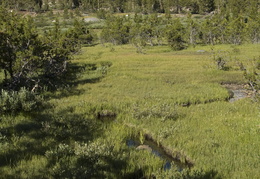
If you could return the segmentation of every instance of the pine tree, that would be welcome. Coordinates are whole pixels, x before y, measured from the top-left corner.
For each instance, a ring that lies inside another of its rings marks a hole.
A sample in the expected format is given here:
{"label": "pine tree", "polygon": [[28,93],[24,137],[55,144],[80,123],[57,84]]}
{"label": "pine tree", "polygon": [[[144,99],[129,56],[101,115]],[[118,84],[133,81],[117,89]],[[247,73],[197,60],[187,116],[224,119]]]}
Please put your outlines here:
{"label": "pine tree", "polygon": [[47,85],[50,85],[53,80],[62,78],[67,69],[68,63],[72,54],[78,50],[76,41],[78,40],[72,36],[66,36],[66,33],[61,32],[58,20],[56,20],[54,29],[48,32],[45,32],[44,36],[39,36],[31,18],[30,17],[24,18],[1,8],[0,13],[0,69],[4,70],[6,84],[8,84],[8,88],[17,89],[25,85],[28,88],[32,88],[40,83]]}
{"label": "pine tree", "polygon": [[179,19],[175,19],[172,24],[168,25],[166,29],[166,36],[169,46],[174,50],[181,50],[186,48],[187,47],[185,37],[185,29],[183,25],[182,24]]}
{"label": "pine tree", "polygon": [[239,16],[239,17],[231,19],[227,27],[227,36],[229,43],[235,44],[238,45],[242,43],[245,39],[246,33],[246,25],[242,16]]}
{"label": "pine tree", "polygon": [[199,24],[193,19],[192,18],[191,14],[188,15],[187,23],[188,37],[189,35],[188,39],[189,37],[189,44],[193,46],[194,47],[195,47],[196,43],[197,45],[199,32],[200,31],[199,28]]}
{"label": "pine tree", "polygon": [[198,0],[199,12],[203,14],[203,13],[207,13],[211,12],[215,10],[215,4],[214,0]]}

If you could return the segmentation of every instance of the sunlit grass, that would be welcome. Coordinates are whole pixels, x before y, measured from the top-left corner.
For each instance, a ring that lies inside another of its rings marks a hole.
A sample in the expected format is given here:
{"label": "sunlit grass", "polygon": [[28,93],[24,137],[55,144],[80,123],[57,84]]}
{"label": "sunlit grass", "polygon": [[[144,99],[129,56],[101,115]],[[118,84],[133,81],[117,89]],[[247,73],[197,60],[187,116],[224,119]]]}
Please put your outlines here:
{"label": "sunlit grass", "polygon": [[[79,55],[75,56],[72,62],[87,66],[70,90],[57,91],[49,102],[52,108],[43,112],[40,116],[33,116],[19,115],[15,117],[11,116],[3,116],[1,123],[1,133],[7,136],[10,144],[6,145],[0,156],[11,153],[12,146],[19,146],[13,150],[17,153],[21,150],[25,156],[12,168],[8,166],[2,167],[1,171],[7,176],[19,172],[25,179],[28,175],[24,172],[30,170],[30,176],[36,176],[42,173],[41,167],[47,167],[46,151],[55,148],[59,144],[58,137],[63,138],[62,134],[69,135],[69,132],[81,127],[74,126],[74,120],[83,123],[88,120],[90,126],[94,122],[101,125],[104,131],[96,135],[92,142],[101,141],[106,144],[113,146],[113,155],[120,161],[114,161],[113,166],[119,167],[120,171],[117,175],[107,172],[108,177],[115,178],[129,175],[141,170],[147,176],[157,173],[162,173],[162,161],[147,151],[138,151],[134,149],[129,149],[126,145],[126,140],[134,131],[128,126],[133,126],[144,133],[148,133],[157,141],[174,152],[178,151],[194,163],[194,169],[207,171],[212,170],[216,171],[218,176],[225,178],[256,178],[260,175],[259,154],[260,143],[259,138],[259,105],[248,98],[231,103],[227,101],[230,93],[220,84],[227,83],[242,84],[246,83],[242,73],[236,66],[235,58],[246,64],[252,59],[259,56],[259,45],[252,45],[232,46],[228,45],[191,47],[185,50],[176,52],[171,50],[166,46],[146,47],[143,54],[136,53],[136,49],[132,45],[114,46],[106,44],[89,47],[84,47]],[[213,51],[217,52],[222,50],[229,51],[230,55],[227,65],[233,66],[228,71],[218,70],[213,58]],[[101,111],[108,111],[116,115],[112,121],[105,123],[96,118]],[[70,136],[62,141],[74,147],[77,136]],[[30,144],[40,151],[28,155],[27,148]],[[35,139],[39,131],[47,136],[43,139]],[[48,136],[48,129],[53,134],[57,132],[59,136]],[[109,68],[101,64],[112,64]],[[90,140],[87,135],[83,142]],[[37,129],[27,129],[29,125]],[[90,70],[93,65],[96,70]],[[197,52],[202,49],[206,52]],[[61,125],[56,127],[56,123]]]}
{"label": "sunlit grass", "polygon": [[76,62],[84,63],[105,61],[109,61],[113,64],[109,69],[106,77],[102,79],[102,83],[90,84],[86,84],[78,87],[83,89],[89,86],[90,100],[93,96],[93,100],[106,100],[106,98],[110,101],[114,99],[116,103],[120,101],[124,102],[136,100],[144,98],[150,98],[153,100],[157,98],[168,101],[170,100],[174,103],[183,103],[187,102],[196,103],[201,103],[214,100],[225,100],[228,96],[227,91],[218,84],[224,83],[245,83],[242,72],[237,70],[235,71],[223,71],[217,70],[211,56],[209,47],[204,47],[206,52],[201,54],[196,51],[201,48],[195,49],[191,48],[187,50],[178,52],[168,52],[168,47],[163,46],[150,49],[148,48],[146,54],[139,54],[135,53],[135,49],[128,45],[115,47],[115,51],[111,52],[109,47],[105,48],[101,46],[86,48],[81,56],[76,58]]}
{"label": "sunlit grass", "polygon": [[[218,70],[212,59],[212,47],[215,52],[223,50],[230,52],[232,58],[240,59],[245,65],[249,59],[259,56],[258,49],[260,45],[246,45],[233,47],[229,45],[213,46],[200,46],[177,52],[169,51],[168,47],[163,46],[152,48],[146,48],[146,54],[136,54],[134,48],[128,45],[114,47],[114,52],[108,47],[99,46],[83,49],[82,55],[77,58],[77,62],[87,63],[90,62],[111,61],[113,65],[110,67],[106,77],[99,83],[93,84],[86,84],[78,86],[79,89],[87,89],[83,95],[70,97],[69,101],[76,104],[80,99],[97,104],[109,104],[121,110],[122,114],[118,120],[135,125],[139,128],[149,133],[165,145],[175,150],[180,151],[193,160],[196,168],[215,169],[219,175],[225,178],[257,178],[259,165],[257,161],[259,157],[258,150],[260,144],[258,139],[259,129],[259,118],[258,105],[249,99],[245,99],[234,103],[229,103],[225,101],[228,97],[228,91],[220,85],[223,83],[229,83],[242,84],[246,82],[243,77],[243,72],[236,69],[231,69],[227,71]],[[140,111],[162,106],[169,105],[176,110],[179,117],[174,120],[164,120],[160,117],[156,116],[148,115],[144,118],[136,119],[132,116],[137,103]],[[187,108],[180,105],[189,103],[193,105]],[[204,54],[197,52],[199,50],[205,50]],[[231,59],[229,63],[236,64]],[[235,47],[240,50],[234,50]]]}
{"label": "sunlit grass", "polygon": [[[192,106],[188,108],[177,108],[179,118],[175,119],[161,120],[155,117],[151,117],[140,119],[128,119],[131,121],[137,126],[152,134],[156,139],[162,142],[166,146],[178,151],[182,151],[185,155],[190,157],[194,162],[196,167],[201,167],[205,169],[210,169],[214,168],[221,175],[225,178],[235,178],[239,176],[250,176],[250,178],[257,178],[260,172],[256,169],[259,167],[258,157],[259,141],[258,137],[259,131],[259,115],[258,106],[249,100],[242,100],[234,103],[222,102],[214,102],[214,103]],[[246,171],[253,171],[254,167],[254,171],[249,175]]]}

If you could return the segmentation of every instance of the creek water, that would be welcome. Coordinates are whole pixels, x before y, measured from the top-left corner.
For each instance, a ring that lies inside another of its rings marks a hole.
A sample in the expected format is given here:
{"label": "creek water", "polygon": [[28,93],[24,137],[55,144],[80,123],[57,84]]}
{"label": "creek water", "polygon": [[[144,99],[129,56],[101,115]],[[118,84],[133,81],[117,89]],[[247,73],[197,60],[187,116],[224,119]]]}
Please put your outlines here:
{"label": "creek water", "polygon": [[233,94],[233,98],[232,96],[229,100],[229,102],[235,102],[236,101],[247,97],[247,94],[245,90],[241,89],[229,89]]}
{"label": "creek water", "polygon": [[236,101],[250,96],[250,91],[246,85],[230,84],[226,84],[222,85],[224,87],[229,91],[230,95],[229,102],[234,102]]}
{"label": "creek water", "polygon": [[184,164],[183,164],[179,161],[178,161],[167,155],[165,151],[151,141],[145,140],[146,141],[142,144],[137,140],[132,139],[128,139],[126,142],[126,144],[128,147],[132,147],[136,150],[139,148],[137,147],[145,146],[144,149],[145,150],[149,151],[156,156],[165,161],[163,168],[164,170],[168,170],[172,168],[173,167],[172,165],[177,168],[177,169],[180,173],[185,167]]}

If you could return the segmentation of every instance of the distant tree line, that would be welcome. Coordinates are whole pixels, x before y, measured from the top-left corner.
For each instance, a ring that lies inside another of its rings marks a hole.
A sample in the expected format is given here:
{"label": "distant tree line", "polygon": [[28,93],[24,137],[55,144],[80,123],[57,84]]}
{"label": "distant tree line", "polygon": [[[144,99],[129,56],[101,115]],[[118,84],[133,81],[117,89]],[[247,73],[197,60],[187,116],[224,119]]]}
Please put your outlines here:
{"label": "distant tree line", "polygon": [[259,8],[260,4],[259,0],[14,0],[2,0],[1,4],[9,8],[21,10],[27,10],[34,11],[41,10],[73,8],[80,8],[85,11],[94,12],[101,10],[101,9],[112,12],[135,12],[150,13],[154,12],[161,13],[180,13],[184,12],[197,13],[202,13],[200,14],[209,13],[215,11],[221,11],[226,10],[236,15],[237,14],[246,12],[257,11]]}
{"label": "distant tree line", "polygon": [[235,15],[226,11],[224,11],[209,15],[202,19],[197,20],[190,14],[185,18],[172,18],[171,16],[154,14],[148,15],[137,14],[133,17],[127,17],[129,16],[121,17],[108,15],[106,19],[106,23],[101,33],[100,37],[102,43],[109,42],[115,45],[130,43],[137,47],[138,51],[141,51],[142,47],[149,45],[160,45],[164,42],[167,42],[170,47],[174,50],[180,50],[185,48],[188,46],[194,46],[198,44],[208,44],[212,45],[219,44],[233,44],[238,45],[246,42],[249,43],[260,43],[260,17],[258,12],[252,12],[250,15],[240,14]]}

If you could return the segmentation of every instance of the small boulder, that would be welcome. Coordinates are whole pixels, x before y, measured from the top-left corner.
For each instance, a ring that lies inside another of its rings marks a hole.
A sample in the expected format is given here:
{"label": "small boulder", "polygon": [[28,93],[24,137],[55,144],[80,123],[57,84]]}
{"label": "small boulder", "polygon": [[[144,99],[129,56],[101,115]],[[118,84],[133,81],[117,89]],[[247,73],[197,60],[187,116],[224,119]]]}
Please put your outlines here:
{"label": "small boulder", "polygon": [[152,148],[148,145],[140,145],[135,149],[139,150],[143,150],[152,151]]}

